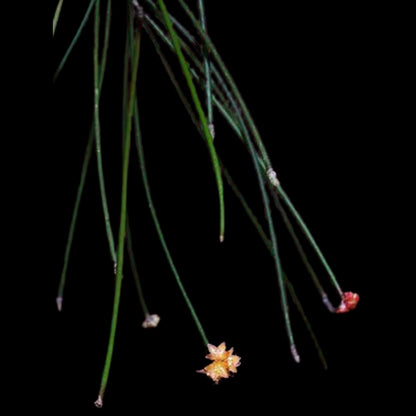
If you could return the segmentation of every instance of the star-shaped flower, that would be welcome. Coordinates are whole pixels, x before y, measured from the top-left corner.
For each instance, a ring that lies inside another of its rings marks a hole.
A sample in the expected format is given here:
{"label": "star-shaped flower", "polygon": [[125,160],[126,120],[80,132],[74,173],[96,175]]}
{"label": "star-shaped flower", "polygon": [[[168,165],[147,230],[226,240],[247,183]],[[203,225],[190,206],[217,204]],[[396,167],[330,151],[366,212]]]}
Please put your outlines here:
{"label": "star-shaped flower", "polygon": [[210,344],[207,345],[209,353],[204,357],[213,361],[213,362],[201,370],[198,370],[198,372],[203,373],[210,377],[216,384],[223,378],[229,378],[230,373],[237,373],[237,368],[240,364],[240,357],[236,355],[233,355],[233,347],[227,351],[225,342],[222,342],[218,347],[214,345]]}

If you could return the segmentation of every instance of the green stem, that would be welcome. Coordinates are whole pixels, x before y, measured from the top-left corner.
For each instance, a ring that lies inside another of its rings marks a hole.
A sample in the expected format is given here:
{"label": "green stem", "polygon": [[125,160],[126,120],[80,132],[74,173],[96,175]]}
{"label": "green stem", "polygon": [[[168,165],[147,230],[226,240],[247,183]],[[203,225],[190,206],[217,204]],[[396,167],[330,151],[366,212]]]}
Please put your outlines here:
{"label": "green stem", "polygon": [[129,256],[131,269],[132,271],[140,302],[144,314],[146,317],[149,313],[147,305],[145,301],[138,271],[137,266],[134,255],[132,240],[131,229],[129,225],[129,221],[127,217],[127,232],[126,237],[127,249]]}
{"label": "green stem", "polygon": [[131,141],[131,132],[134,104],[135,106],[135,87],[137,79],[138,66],[140,53],[140,47],[141,33],[139,28],[134,41],[134,49],[131,80],[129,88],[128,115],[123,148],[122,177],[121,205],[117,257],[117,264],[114,295],[113,311],[110,332],[108,347],[104,367],[98,399],[95,403],[97,407],[101,407],[108,380],[112,359],[114,348],[114,344],[118,318],[121,290],[124,256],[124,248],[126,232],[127,212],[127,198],[128,170]]}
{"label": "green stem", "polygon": [[[227,110],[225,104],[227,100],[221,90],[221,87],[226,93],[229,101],[233,101],[233,97],[226,87],[225,82],[219,73],[212,64],[210,61],[210,72],[214,73],[220,86],[220,87],[213,81],[210,75],[211,97],[212,103],[216,105],[227,120],[235,130],[235,123],[233,120],[233,116],[230,114],[231,110]],[[156,41],[154,33],[155,33],[161,38],[163,42],[167,44],[170,49],[174,50],[174,46],[157,24],[149,15],[146,15],[145,29],[151,37],[154,44],[158,49],[158,52],[166,69],[166,59],[161,51],[160,44]],[[199,61],[199,59],[189,46],[180,38],[179,38],[182,48],[195,66],[200,71],[201,75],[204,74],[204,67]],[[196,44],[196,39],[189,34],[189,32],[172,17],[172,21],[173,21],[178,28],[181,34],[192,44]],[[194,69],[191,69],[191,73],[201,86],[206,88],[207,82],[203,83],[202,78]],[[187,101],[184,96],[177,87],[177,83],[171,75],[172,71],[169,69],[169,75],[185,105]],[[240,130],[236,129],[238,136],[241,138]],[[224,101],[224,105],[220,103]]]}
{"label": "green stem", "polygon": [[343,292],[333,272],[322,253],[320,249],[308,228],[295,208],[291,202],[289,198],[281,186],[282,185],[278,185],[275,189],[288,207],[298,223],[301,229],[307,238],[314,249],[325,268],[330,278],[332,283],[342,298]]}
{"label": "green stem", "polygon": [[[224,106],[226,99],[221,93],[220,89],[214,84],[217,94],[221,99],[224,104],[214,97],[214,102],[226,119],[234,129],[239,136],[243,139],[242,133],[238,126],[240,123],[240,127],[245,124],[241,117],[239,108],[242,108],[250,128],[262,153],[262,157],[257,156],[267,178],[267,172],[271,165],[259,135],[258,131],[238,90],[228,71],[213,45],[209,39],[201,22],[201,28],[199,28],[198,23],[191,13],[188,7],[184,6],[185,9],[192,18],[195,25],[200,31],[204,38],[204,42],[208,42],[211,51],[213,51],[215,57],[232,90],[232,94],[228,89],[222,75],[214,67],[213,71],[222,89],[227,96],[227,98],[234,108],[234,115]],[[342,297],[342,292],[331,269],[322,254],[314,239],[301,218],[290,202],[285,194],[289,208],[295,216],[303,231],[310,242],[327,271],[330,276],[332,282]],[[334,309],[310,265],[298,240],[293,231],[293,228],[288,221],[287,216],[283,218],[300,253],[301,257],[322,297],[323,301],[330,311]],[[193,52],[183,46],[194,63],[198,66],[199,63]],[[195,43],[195,40],[188,32],[182,33],[191,43]],[[162,36],[162,38],[166,43],[166,38]]]}
{"label": "green stem", "polygon": [[199,22],[185,2],[183,0],[179,0],[179,3],[190,18],[202,39],[206,47],[212,55],[218,65],[238,102],[243,114],[247,121],[254,138],[255,142],[259,148],[262,159],[267,166],[271,166],[270,160],[267,153],[257,128],[247,107],[236,85],[236,84],[227,68],[213,43],[207,33],[203,31]]}
{"label": "green stem", "polygon": [[55,82],[57,78],[65,64],[73,48],[78,40],[85,25],[89,17],[91,12],[94,5],[97,0],[91,0],[88,7],[83,19],[70,45],[67,50],[58,67],[55,73],[53,78],[53,82]]}
{"label": "green stem", "polygon": [[220,242],[224,239],[225,214],[224,205],[223,185],[219,163],[215,148],[213,144],[213,140],[209,126],[196,90],[188,64],[182,52],[180,42],[173,25],[163,0],[157,0],[161,9],[167,29],[171,37],[174,48],[179,61],[196,109],[202,125],[202,128],[210,154],[215,175],[219,197],[220,213]]}
{"label": "green stem", "polygon": [[151,24],[151,28],[147,22],[144,24],[144,28],[153,44],[154,47],[168,75],[184,106],[191,118],[194,125],[199,129],[199,127],[196,116],[193,111],[191,105],[185,95],[179,83],[176,78],[172,69],[164,55],[161,49],[160,44],[156,38],[154,31],[155,29],[157,32],[157,25],[156,28]]}
{"label": "green stem", "polygon": [[[212,100],[211,75],[211,63],[209,59],[207,48],[203,45],[204,66],[205,72],[205,78],[206,100],[207,114],[209,126],[210,127],[212,136],[214,137],[213,115]],[[203,0],[199,0],[198,3],[201,26],[202,30],[207,34],[206,14],[205,16],[204,2]]]}
{"label": "green stem", "polygon": [[[232,190],[240,202],[247,215],[253,224],[255,228],[269,252],[273,257],[273,249],[270,240],[267,236],[255,215],[237,186],[226,168],[222,165],[222,169],[225,177]],[[293,286],[284,272],[283,271],[284,282],[288,290],[290,295],[300,314],[316,348],[320,359],[325,369],[327,368],[327,365],[325,357],[314,332],[308,319],[307,318],[302,306]]]}
{"label": "green stem", "polygon": [[[145,317],[149,314],[148,308],[145,300],[133,250],[131,229],[129,223],[129,219],[127,219],[127,249],[129,256],[131,269],[137,290],[140,303]],[[127,27],[130,29],[126,31],[126,38],[124,58],[123,83],[123,91],[128,91],[129,73],[129,62],[134,53],[133,49],[134,47],[132,43],[134,38],[133,25],[133,17],[130,12],[127,17]],[[128,101],[128,97],[125,96],[122,103],[122,135],[124,139],[127,126],[128,117],[127,113]]]}
{"label": "green stem", "polygon": [[[281,296],[282,308],[284,312],[285,324],[289,338],[291,353],[295,360],[299,362],[299,358],[294,341],[288,312],[288,308],[286,295],[278,252],[275,232],[274,231],[273,223],[271,215],[269,200],[264,185],[259,164],[257,160],[257,154],[252,144],[247,131],[246,132],[245,136],[246,138],[246,142],[249,147],[250,152],[252,156],[259,181],[264,204],[272,242],[272,248],[274,255],[275,264]],[[178,38],[172,35],[172,30],[167,29],[171,32],[172,41],[177,52],[181,45],[175,45],[175,38],[177,44],[179,44]],[[160,0],[162,11],[165,17],[165,21],[169,19],[166,17],[167,11],[163,9],[163,0]],[[236,113],[238,114],[238,109],[236,109]],[[243,128],[245,124],[242,122]]]}
{"label": "green stem", "polygon": [[[192,21],[195,27],[198,31],[206,45],[206,46],[212,54],[228,83],[234,96],[236,99],[247,121],[256,143],[260,151],[260,162],[266,174],[271,167],[271,163],[261,139],[258,130],[238,89],[232,77],[208,35],[202,28],[190,9],[183,0],[179,0],[179,2]],[[283,199],[295,217],[304,233],[310,242],[328,273],[334,286],[342,298],[343,293],[337,281],[335,276],[315,241],[304,222],[283,190],[280,185],[276,187],[278,192]]]}
{"label": "green stem", "polygon": [[275,267],[279,286],[282,310],[283,312],[286,330],[289,341],[290,349],[292,356],[296,362],[301,361],[295,345],[290,319],[286,292],[278,249],[276,234],[275,234],[269,199],[267,195],[256,152],[254,146],[249,138],[247,136],[246,141],[250,150],[259,182],[261,192],[267,220],[271,242]]}
{"label": "green stem", "polygon": [[138,109],[136,105],[134,116],[136,144],[139,158],[141,173],[146,195],[147,201],[156,230],[170,267],[175,278],[177,284],[188,308],[200,334],[202,338],[204,345],[207,345],[209,342],[201,323],[182,283],[181,279],[167,245],[154,205],[151,193],[148,179],[141,134],[140,129]]}
{"label": "green stem", "polygon": [[57,24],[59,18],[63,3],[63,0],[59,0],[59,2],[56,8],[53,20],[53,36],[54,36]]}
{"label": "green stem", "polygon": [[64,262],[59,284],[56,301],[58,310],[61,311],[63,302],[63,295],[65,287],[66,281],[66,277],[72,243],[79,210],[79,208],[84,187],[89,164],[91,157],[93,145],[93,134],[91,130],[89,137],[84,156],[83,165],[82,165],[80,182],[78,186],[76,198],[70,225],[64,256]]}
{"label": "green stem", "polygon": [[[90,131],[88,141],[85,152],[81,172],[81,176],[78,188],[70,226],[64,257],[64,263],[62,271],[56,300],[58,309],[60,312],[62,310],[63,296],[66,280],[67,267],[68,267],[70,252],[72,245],[73,237],[77,220],[81,197],[84,189],[87,172],[91,157],[94,140],[94,132],[95,122],[93,121]],[[103,51],[99,68],[99,89],[98,93],[100,97],[105,71],[105,67],[108,45],[109,41],[110,21],[111,0],[108,0],[107,6],[107,17],[106,21],[104,42],[103,47]]]}
{"label": "green stem", "polygon": [[335,312],[335,309],[330,302],[327,295],[324,290],[315,272],[310,263],[301,243],[300,242],[294,230],[294,228],[289,218],[276,193],[272,192],[272,195],[275,205],[279,211],[282,218],[287,228],[305,267],[309,273],[315,286],[320,294],[323,301],[325,305],[329,310],[331,312]]}
{"label": "green stem", "polygon": [[106,14],[105,25],[105,29],[103,43],[103,49],[102,51],[100,64],[99,71],[100,79],[99,86],[101,91],[101,89],[104,77],[105,68],[106,68],[109,41],[111,14],[112,1],[108,0],[107,3]]}
{"label": "green stem", "polygon": [[103,167],[102,156],[101,138],[100,117],[99,109],[100,87],[102,77],[100,77],[100,72],[103,72],[103,66],[100,71],[98,58],[99,40],[99,16],[100,0],[97,0],[96,7],[94,30],[94,109],[94,128],[96,149],[97,165],[99,184],[102,206],[104,217],[106,233],[110,251],[110,254],[114,265],[117,260],[113,234],[111,226],[106,193]]}

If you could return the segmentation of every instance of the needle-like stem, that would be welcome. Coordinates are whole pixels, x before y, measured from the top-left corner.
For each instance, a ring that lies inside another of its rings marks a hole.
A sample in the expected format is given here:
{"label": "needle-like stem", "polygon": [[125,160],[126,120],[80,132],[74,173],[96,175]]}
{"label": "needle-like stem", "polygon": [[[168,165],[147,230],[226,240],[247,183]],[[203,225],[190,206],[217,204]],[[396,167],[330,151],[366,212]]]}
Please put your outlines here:
{"label": "needle-like stem", "polygon": [[[202,45],[204,60],[205,82],[206,99],[206,103],[208,123],[210,130],[211,134],[214,138],[215,133],[214,133],[213,110],[212,99],[211,64],[208,51],[203,42]],[[206,16],[205,11],[204,0],[199,0],[198,3],[201,26],[202,30],[207,34],[207,27]]]}
{"label": "needle-like stem", "polygon": [[158,236],[175,279],[181,293],[195,323],[205,346],[209,343],[207,336],[197,315],[194,307],[186,291],[172,257],[162,230],[152,198],[149,181],[148,181],[146,165],[144,155],[143,144],[140,129],[138,109],[136,108],[134,116],[135,124],[135,135],[140,165],[141,173],[146,195],[146,197],[151,214]]}
{"label": "needle-like stem", "polygon": [[163,16],[166,27],[169,33],[184,76],[186,80],[190,93],[202,126],[202,130],[209,150],[216,180],[219,199],[220,217],[220,234],[219,238],[221,242],[224,240],[225,214],[224,202],[223,185],[220,167],[217,154],[213,142],[213,138],[209,126],[208,121],[203,110],[193,79],[188,63],[183,54],[180,41],[173,26],[172,21],[163,0],[158,1]]}
{"label": "needle-like stem", "polygon": [[97,0],[91,0],[89,4],[85,14],[75,35],[63,57],[55,73],[53,78],[53,82],[55,82],[60,73],[64,66],[73,48],[77,42],[86,24],[91,13],[92,9],[94,5]]}
{"label": "needle-like stem", "polygon": [[[128,171],[131,141],[131,134],[133,113],[135,104],[136,94],[135,95],[139,59],[140,53],[141,29],[139,28],[135,31],[134,46],[134,52],[132,58],[132,71],[131,80],[128,91],[125,92],[129,94],[127,117],[128,115],[124,140],[122,164],[122,179],[120,216],[118,242],[116,277],[115,282],[113,310],[107,352],[101,382],[98,398],[95,403],[97,407],[101,407],[103,403],[103,398],[107,384],[113,355],[115,338],[118,319],[124,259],[124,249],[126,233],[127,219],[127,199]],[[96,45],[94,54],[98,53]]]}

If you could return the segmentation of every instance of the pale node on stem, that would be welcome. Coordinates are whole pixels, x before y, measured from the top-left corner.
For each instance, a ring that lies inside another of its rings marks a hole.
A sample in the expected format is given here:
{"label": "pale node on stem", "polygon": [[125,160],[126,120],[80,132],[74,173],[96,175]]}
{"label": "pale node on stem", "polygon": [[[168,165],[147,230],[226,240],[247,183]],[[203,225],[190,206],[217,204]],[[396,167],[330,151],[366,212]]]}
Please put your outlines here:
{"label": "pale node on stem", "polygon": [[208,127],[212,138],[214,141],[215,135],[215,127],[213,123],[209,123]]}
{"label": "pale node on stem", "polygon": [[273,186],[278,187],[280,184],[279,180],[277,179],[277,175],[273,168],[269,168],[267,171],[267,175],[270,182]]}

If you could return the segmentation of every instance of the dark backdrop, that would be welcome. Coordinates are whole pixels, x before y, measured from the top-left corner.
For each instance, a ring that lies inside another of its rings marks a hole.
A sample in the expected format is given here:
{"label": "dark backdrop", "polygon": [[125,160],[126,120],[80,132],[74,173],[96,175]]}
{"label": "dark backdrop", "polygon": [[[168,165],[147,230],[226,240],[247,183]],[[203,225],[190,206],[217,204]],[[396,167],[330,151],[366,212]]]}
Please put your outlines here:
{"label": "dark backdrop", "polygon": [[[224,244],[218,242],[218,206],[214,178],[207,149],[191,124],[145,34],[143,40],[138,89],[144,145],[154,200],[173,258],[211,343],[226,342],[243,359],[237,375],[216,385],[206,377],[195,372],[207,364],[205,348],[171,274],[149,215],[141,183],[136,152],[132,152],[129,188],[130,217],[139,270],[150,311],[162,316],[158,329],[141,329],[142,313],[127,262],[114,357],[102,412],[141,412],[145,414],[189,410],[191,415],[208,411],[233,414],[252,405],[256,414],[290,413],[305,407],[324,413],[375,406],[388,359],[381,354],[375,331],[379,320],[374,313],[374,295],[378,277],[374,269],[377,260],[373,240],[377,237],[374,201],[378,179],[371,162],[377,157],[377,139],[390,127],[380,111],[382,97],[378,61],[381,41],[373,11],[345,6],[322,7],[298,5],[269,8],[269,2],[255,2],[244,8],[238,1],[212,1],[207,4],[209,32],[236,81],[258,127],[282,185],[306,221],[344,289],[360,293],[361,300],[356,310],[346,315],[331,315],[325,310],[287,235],[279,222],[277,230],[283,265],[293,282],[328,361],[328,370],[324,370],[294,305],[290,307],[295,338],[301,358],[301,364],[292,362],[285,333],[273,262],[230,189],[226,187],[226,232]],[[92,27],[88,25],[54,88],[53,105],[55,148],[51,186],[53,213],[50,219],[53,257],[49,275],[49,304],[53,317],[53,395],[57,410],[93,411],[105,355],[111,315],[113,283],[94,158],[90,167],[71,254],[63,312],[53,310],[69,225],[92,114]],[[120,175],[121,64],[123,53],[123,10],[114,9],[114,24],[101,106],[104,166],[113,228],[117,231]],[[261,220],[264,215],[253,166],[241,143],[217,112],[215,144]],[[65,3],[54,43],[54,66],[59,61],[86,7],[86,2]],[[332,299],[338,299],[322,269],[322,281]]]}

